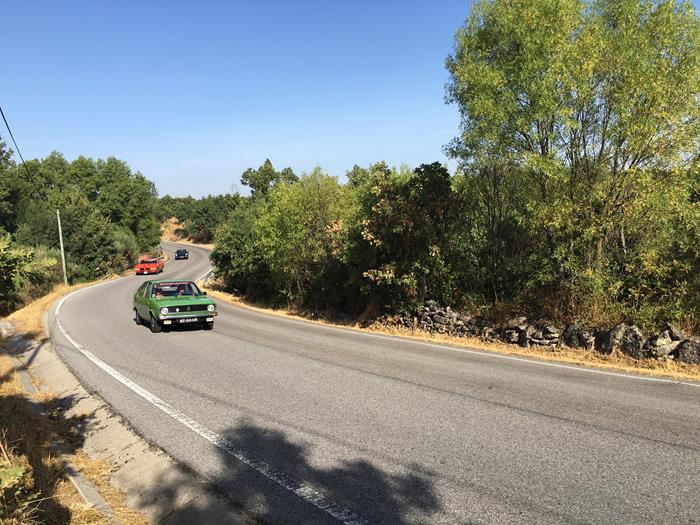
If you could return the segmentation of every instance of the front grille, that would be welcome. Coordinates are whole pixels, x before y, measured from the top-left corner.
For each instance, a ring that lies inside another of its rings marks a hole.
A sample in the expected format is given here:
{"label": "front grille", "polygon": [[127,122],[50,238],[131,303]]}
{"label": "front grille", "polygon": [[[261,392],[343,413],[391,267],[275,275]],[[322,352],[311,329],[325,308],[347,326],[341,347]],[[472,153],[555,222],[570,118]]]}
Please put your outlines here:
{"label": "front grille", "polygon": [[171,306],[168,307],[168,313],[182,313],[203,311],[207,311],[208,305],[206,304],[202,304],[198,305],[193,305]]}

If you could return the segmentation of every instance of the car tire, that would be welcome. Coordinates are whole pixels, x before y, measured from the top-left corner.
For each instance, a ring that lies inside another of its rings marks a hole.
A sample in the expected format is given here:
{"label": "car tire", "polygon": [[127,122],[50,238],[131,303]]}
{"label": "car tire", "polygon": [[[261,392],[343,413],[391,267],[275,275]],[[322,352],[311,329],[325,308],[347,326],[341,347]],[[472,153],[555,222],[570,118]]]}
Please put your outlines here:
{"label": "car tire", "polygon": [[214,325],[214,324],[213,320],[212,322],[205,322],[203,325],[203,329],[206,330],[212,330]]}
{"label": "car tire", "polygon": [[136,309],[135,312],[135,321],[137,325],[141,325],[144,324],[142,318]]}
{"label": "car tire", "polygon": [[150,321],[150,329],[152,333],[160,333],[162,329],[162,325],[158,322],[158,320],[151,316]]}

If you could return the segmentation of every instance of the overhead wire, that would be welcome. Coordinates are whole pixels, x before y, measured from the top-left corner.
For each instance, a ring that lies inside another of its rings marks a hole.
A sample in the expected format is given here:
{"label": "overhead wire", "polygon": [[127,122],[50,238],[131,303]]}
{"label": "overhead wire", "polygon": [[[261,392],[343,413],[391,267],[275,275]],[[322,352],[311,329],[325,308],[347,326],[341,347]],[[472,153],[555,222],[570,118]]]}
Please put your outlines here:
{"label": "overhead wire", "polygon": [[46,200],[45,196],[39,191],[36,181],[34,177],[30,171],[22,155],[18,145],[15,139],[6,117],[3,110],[1,105],[0,107],[0,114],[2,118],[7,129],[16,151],[27,174],[37,194],[42,200]]}

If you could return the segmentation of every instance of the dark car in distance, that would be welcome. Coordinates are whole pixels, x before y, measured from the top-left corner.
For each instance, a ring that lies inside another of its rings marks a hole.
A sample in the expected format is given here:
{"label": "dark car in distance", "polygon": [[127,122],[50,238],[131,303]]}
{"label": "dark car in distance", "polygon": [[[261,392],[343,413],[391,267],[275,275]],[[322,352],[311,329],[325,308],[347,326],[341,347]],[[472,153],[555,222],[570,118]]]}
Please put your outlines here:
{"label": "dark car in distance", "polygon": [[189,251],[186,249],[179,249],[175,251],[175,258],[176,260],[181,259],[188,259],[189,257]]}

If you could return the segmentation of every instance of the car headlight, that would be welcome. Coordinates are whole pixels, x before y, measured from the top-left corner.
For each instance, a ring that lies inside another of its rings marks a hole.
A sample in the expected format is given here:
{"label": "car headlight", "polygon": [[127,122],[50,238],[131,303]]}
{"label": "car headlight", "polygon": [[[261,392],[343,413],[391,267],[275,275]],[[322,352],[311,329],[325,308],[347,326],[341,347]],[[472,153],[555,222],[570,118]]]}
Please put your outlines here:
{"label": "car headlight", "polygon": [[160,309],[160,313],[164,315],[168,313],[168,309],[167,307],[163,307]]}
{"label": "car headlight", "polygon": [[214,312],[215,310],[215,305],[211,304],[209,305],[208,305],[207,309],[209,310],[207,311]]}

